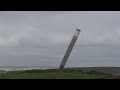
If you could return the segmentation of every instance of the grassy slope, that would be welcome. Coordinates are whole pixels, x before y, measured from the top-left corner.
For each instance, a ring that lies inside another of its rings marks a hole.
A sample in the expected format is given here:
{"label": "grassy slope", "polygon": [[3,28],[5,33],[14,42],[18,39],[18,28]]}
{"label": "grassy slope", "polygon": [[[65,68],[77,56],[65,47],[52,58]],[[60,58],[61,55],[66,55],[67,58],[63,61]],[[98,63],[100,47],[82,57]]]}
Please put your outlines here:
{"label": "grassy slope", "polygon": [[40,72],[28,73],[14,74],[8,74],[0,75],[0,79],[99,79],[104,78],[109,76],[105,74],[101,74],[91,73],[93,74],[87,73],[89,74],[85,73],[81,73],[76,71],[77,72],[59,72],[57,73],[53,71],[51,72]]}

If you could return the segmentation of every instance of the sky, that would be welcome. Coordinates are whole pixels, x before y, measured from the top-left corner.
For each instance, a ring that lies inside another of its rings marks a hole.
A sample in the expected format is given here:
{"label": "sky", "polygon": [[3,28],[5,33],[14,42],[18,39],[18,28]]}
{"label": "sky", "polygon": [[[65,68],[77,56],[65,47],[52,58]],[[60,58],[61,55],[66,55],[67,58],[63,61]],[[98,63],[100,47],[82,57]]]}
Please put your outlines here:
{"label": "sky", "polygon": [[70,56],[66,65],[66,67],[78,67],[109,66],[114,66],[119,67],[120,65],[120,11],[0,11],[0,66],[53,66],[58,67],[60,64],[62,60],[68,46],[71,40],[76,29],[79,28],[81,31],[76,43]]}

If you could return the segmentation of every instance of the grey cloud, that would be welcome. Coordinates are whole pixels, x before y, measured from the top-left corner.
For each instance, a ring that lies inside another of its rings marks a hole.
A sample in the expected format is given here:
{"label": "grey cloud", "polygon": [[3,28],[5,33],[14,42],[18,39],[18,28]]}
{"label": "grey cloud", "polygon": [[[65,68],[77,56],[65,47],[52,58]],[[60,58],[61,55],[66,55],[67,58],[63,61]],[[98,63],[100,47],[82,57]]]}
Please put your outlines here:
{"label": "grey cloud", "polygon": [[110,66],[119,66],[119,58],[120,54],[119,50],[120,46],[120,12],[118,11],[109,11],[111,12],[105,11],[30,11],[32,12],[26,11],[8,11],[10,12],[5,11],[1,11],[0,14],[0,55],[1,59],[0,61],[0,65],[42,65],[55,66],[59,65],[60,61],[61,61],[67,47],[69,43],[76,28],[78,28],[82,30],[80,35],[67,64],[67,66],[100,66],[105,65]]}

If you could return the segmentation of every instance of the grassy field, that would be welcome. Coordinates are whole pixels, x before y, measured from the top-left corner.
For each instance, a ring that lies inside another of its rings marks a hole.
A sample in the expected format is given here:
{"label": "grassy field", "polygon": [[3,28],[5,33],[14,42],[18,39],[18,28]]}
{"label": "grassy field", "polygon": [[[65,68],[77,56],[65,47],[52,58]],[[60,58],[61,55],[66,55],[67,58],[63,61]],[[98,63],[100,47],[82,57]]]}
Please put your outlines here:
{"label": "grassy field", "polygon": [[51,71],[47,72],[28,72],[16,74],[2,74],[0,75],[0,79],[103,79],[111,77],[110,76],[106,74],[98,73],[84,73],[76,71],[72,72],[64,72],[66,71],[61,72],[57,72],[57,73],[54,71]]}

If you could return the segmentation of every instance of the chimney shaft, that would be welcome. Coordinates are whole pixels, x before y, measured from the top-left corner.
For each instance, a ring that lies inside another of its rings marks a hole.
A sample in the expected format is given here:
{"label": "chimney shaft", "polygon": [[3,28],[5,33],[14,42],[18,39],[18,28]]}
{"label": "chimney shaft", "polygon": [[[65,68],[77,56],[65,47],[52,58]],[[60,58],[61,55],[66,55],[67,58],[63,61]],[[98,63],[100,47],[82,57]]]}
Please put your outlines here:
{"label": "chimney shaft", "polygon": [[59,68],[61,71],[63,69],[67,61],[72,50],[79,35],[81,30],[77,29],[76,28],[75,34],[74,34],[72,39],[65,54]]}

